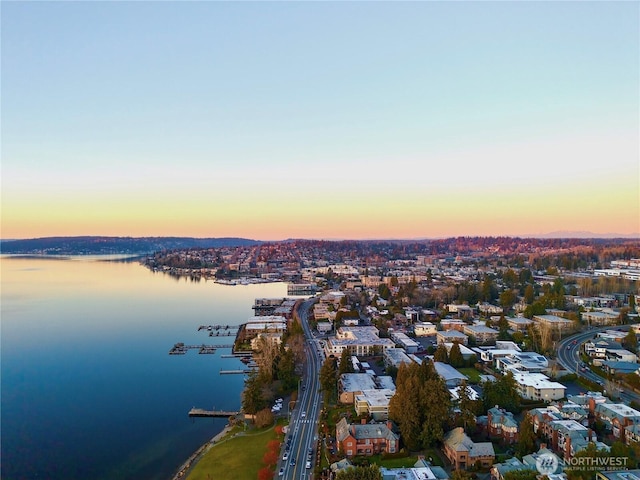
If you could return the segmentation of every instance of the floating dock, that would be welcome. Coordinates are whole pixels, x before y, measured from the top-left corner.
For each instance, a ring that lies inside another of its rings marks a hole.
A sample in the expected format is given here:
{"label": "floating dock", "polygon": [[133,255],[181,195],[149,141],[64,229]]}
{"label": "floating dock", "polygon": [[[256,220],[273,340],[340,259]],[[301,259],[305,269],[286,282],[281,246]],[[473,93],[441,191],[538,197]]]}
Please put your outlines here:
{"label": "floating dock", "polygon": [[239,412],[233,411],[225,411],[209,410],[199,409],[194,407],[188,413],[189,417],[228,417],[235,416],[239,414]]}
{"label": "floating dock", "polygon": [[221,375],[226,374],[246,374],[250,373],[254,371],[254,369],[243,369],[239,370],[220,370],[220,372],[219,372]]}

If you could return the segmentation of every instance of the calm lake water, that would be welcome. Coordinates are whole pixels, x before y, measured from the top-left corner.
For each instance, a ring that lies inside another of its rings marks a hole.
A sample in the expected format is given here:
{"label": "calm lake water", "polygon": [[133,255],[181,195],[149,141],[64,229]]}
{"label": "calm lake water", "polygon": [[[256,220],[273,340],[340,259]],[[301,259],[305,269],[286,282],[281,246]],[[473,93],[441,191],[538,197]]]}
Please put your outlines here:
{"label": "calm lake water", "polygon": [[167,355],[170,348],[177,342],[188,344],[231,344],[234,337],[209,337],[206,331],[197,331],[199,324],[241,324],[253,315],[254,298],[286,296],[286,284],[278,283],[242,286],[226,286],[207,281],[178,280],[162,273],[154,273],[136,263],[107,262],[94,259],[20,258],[1,256],[1,479],[168,479],[190,454],[224,427],[227,419],[189,419],[187,413],[193,407],[238,410],[243,383],[243,375],[219,375],[220,369],[238,369],[245,366],[236,359],[220,358],[231,350],[220,350],[214,355],[199,355],[195,349],[184,355]]}

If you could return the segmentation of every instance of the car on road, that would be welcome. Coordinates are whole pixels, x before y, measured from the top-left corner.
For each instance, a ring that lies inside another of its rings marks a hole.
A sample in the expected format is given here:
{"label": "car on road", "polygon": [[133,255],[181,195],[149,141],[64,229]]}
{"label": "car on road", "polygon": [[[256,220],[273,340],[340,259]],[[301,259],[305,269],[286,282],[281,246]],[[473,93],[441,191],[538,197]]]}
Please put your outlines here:
{"label": "car on road", "polygon": [[295,459],[292,458],[290,462],[290,464],[293,468],[296,464],[296,463]]}
{"label": "car on road", "polygon": [[284,451],[286,452],[283,455],[283,461],[285,461],[289,458],[289,454],[288,451]]}
{"label": "car on road", "polygon": [[301,414],[301,418],[305,418],[306,417],[306,413],[304,410]]}
{"label": "car on road", "polygon": [[281,476],[285,475],[284,474],[284,468],[280,468],[279,473],[278,475]]}
{"label": "car on road", "polygon": [[305,467],[306,469],[310,469],[311,467],[311,461],[307,461],[305,465]]}

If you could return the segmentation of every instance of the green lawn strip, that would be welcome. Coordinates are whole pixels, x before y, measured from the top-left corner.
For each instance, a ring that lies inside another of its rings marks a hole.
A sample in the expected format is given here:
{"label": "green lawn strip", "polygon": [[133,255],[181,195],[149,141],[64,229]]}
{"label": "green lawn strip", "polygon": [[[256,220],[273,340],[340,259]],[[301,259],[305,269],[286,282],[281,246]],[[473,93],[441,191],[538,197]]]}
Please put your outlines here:
{"label": "green lawn strip", "polygon": [[[366,457],[370,465],[371,464],[375,464],[382,467],[389,468],[411,468],[418,460],[418,455],[414,455],[392,458],[394,457],[385,457],[379,454],[370,457]],[[443,466],[442,462],[435,450],[426,450],[421,453],[432,465],[437,466]],[[429,461],[429,458],[433,459]]]}
{"label": "green lawn strip", "polygon": [[277,438],[274,427],[258,431],[251,431],[221,440],[218,444],[214,445],[196,464],[189,473],[187,480],[205,480],[223,478],[228,478],[232,471],[234,480],[257,480],[258,471],[263,467],[262,459],[267,449],[268,442]]}
{"label": "green lawn strip", "polygon": [[479,383],[481,380],[479,371],[472,367],[467,367],[465,368],[458,368],[457,370],[469,378],[469,382],[472,383]]}

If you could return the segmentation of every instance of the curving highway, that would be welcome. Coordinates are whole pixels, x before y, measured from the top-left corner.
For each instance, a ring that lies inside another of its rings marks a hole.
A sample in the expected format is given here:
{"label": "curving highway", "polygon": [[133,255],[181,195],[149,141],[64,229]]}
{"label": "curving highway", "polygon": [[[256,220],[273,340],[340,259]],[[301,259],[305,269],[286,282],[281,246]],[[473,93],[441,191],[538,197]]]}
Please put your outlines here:
{"label": "curving highway", "polygon": [[[606,380],[593,372],[588,367],[585,369],[580,368],[581,364],[580,355],[582,344],[593,337],[597,333],[615,328],[619,330],[628,331],[631,325],[621,325],[619,326],[612,326],[595,328],[568,337],[558,342],[558,362],[567,370],[576,373],[577,375],[604,386]],[[621,388],[618,393],[618,397],[624,402],[628,404],[632,401],[640,402],[640,396],[634,392],[624,388]]]}

